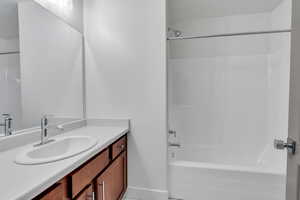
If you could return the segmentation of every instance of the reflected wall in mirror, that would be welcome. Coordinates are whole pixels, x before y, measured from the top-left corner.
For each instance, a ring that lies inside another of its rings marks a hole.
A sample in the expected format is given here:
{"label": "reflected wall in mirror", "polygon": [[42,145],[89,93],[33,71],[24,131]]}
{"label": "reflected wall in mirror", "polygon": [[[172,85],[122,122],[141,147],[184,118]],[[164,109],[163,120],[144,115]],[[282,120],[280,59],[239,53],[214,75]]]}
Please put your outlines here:
{"label": "reflected wall in mirror", "polygon": [[[9,0],[1,0],[0,5],[0,89],[1,93],[0,104],[0,136],[13,134],[19,130],[26,129],[39,126],[41,117],[46,114],[50,114],[54,116],[53,123],[62,123],[84,118],[83,99],[83,38],[80,32],[80,21],[76,20],[77,15],[73,15],[68,16],[70,20],[60,18],[60,13],[53,13],[38,3],[33,1]],[[74,25],[74,29],[70,24]]]}

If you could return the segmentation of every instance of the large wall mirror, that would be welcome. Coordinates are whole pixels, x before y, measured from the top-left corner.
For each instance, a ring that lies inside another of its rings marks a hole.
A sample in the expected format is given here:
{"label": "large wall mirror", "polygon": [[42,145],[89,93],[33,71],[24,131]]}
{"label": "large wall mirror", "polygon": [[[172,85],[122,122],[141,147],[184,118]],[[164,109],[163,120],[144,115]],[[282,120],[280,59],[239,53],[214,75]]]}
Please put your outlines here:
{"label": "large wall mirror", "polygon": [[18,133],[22,130],[40,126],[40,118],[44,115],[50,115],[57,122],[63,123],[84,118],[83,79],[83,38],[81,33],[37,2],[33,1],[9,0],[1,0],[0,3],[0,109],[0,136],[10,135]]}

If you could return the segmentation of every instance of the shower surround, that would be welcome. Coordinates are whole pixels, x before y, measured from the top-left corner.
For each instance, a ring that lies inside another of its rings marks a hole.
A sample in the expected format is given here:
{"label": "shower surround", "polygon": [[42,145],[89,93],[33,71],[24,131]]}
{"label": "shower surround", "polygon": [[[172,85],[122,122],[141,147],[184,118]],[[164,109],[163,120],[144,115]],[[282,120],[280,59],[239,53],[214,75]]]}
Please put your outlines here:
{"label": "shower surround", "polygon": [[[286,153],[273,150],[273,140],[277,138],[286,140],[288,130],[289,77],[290,73],[290,33],[275,33],[277,34],[251,35],[184,40],[173,40],[168,43],[169,128],[177,132],[176,137],[169,135],[169,142],[182,145],[180,148],[169,147],[169,190],[172,197],[194,200],[201,193],[204,199],[213,200],[221,199],[232,200],[248,199],[265,200],[283,200],[285,195]],[[266,31],[290,29],[291,25],[291,0],[283,0],[276,7],[264,12],[238,14],[230,14],[223,16],[196,16],[178,12],[175,6],[169,6],[169,27],[181,31],[183,36],[207,35],[259,31]],[[178,1],[169,1],[170,5]]]}

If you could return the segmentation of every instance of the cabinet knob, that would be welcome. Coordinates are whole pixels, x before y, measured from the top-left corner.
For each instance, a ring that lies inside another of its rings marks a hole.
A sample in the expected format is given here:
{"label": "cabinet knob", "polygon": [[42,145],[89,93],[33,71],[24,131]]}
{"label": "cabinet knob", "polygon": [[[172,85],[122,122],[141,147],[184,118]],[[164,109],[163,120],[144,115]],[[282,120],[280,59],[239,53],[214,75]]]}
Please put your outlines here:
{"label": "cabinet knob", "polygon": [[122,150],[126,149],[125,148],[125,145],[123,144],[121,145],[119,145],[118,148]]}

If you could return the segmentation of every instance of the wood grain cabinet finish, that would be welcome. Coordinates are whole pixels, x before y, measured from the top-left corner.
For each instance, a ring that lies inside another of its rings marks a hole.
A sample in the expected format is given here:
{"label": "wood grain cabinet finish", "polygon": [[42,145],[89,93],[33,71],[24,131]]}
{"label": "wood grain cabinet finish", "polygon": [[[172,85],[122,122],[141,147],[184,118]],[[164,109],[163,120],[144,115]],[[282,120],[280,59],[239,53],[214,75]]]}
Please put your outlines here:
{"label": "wood grain cabinet finish", "polygon": [[89,188],[87,188],[83,191],[79,195],[75,200],[94,200],[94,195],[93,186],[92,184],[87,187]]}
{"label": "wood grain cabinet finish", "polygon": [[93,179],[108,165],[110,161],[109,156],[109,149],[108,149],[104,151],[99,155],[84,166],[77,170],[73,173],[71,174],[72,190],[72,198],[73,198],[85,187],[92,182]]}
{"label": "wood grain cabinet finish", "polygon": [[125,151],[127,146],[126,137],[124,137],[122,138],[112,145],[112,159],[115,159],[121,152]]}
{"label": "wood grain cabinet finish", "polygon": [[53,190],[49,191],[49,193],[39,199],[43,200],[64,200],[63,192],[63,188],[61,184],[58,184]]}
{"label": "wood grain cabinet finish", "polygon": [[126,174],[124,168],[126,164],[125,162],[126,162],[125,152],[123,152],[109,167],[96,181],[96,199],[99,200],[116,200],[120,199],[123,194],[123,191],[125,191],[125,180],[127,179]]}
{"label": "wood grain cabinet finish", "polygon": [[121,200],[127,188],[127,136],[125,135],[93,158],[88,161],[58,182],[41,194],[37,196],[34,200]]}
{"label": "wood grain cabinet finish", "polygon": [[40,195],[37,197],[33,199],[35,200],[68,200],[69,198],[67,196],[67,183],[66,179],[63,179],[48,189]]}

